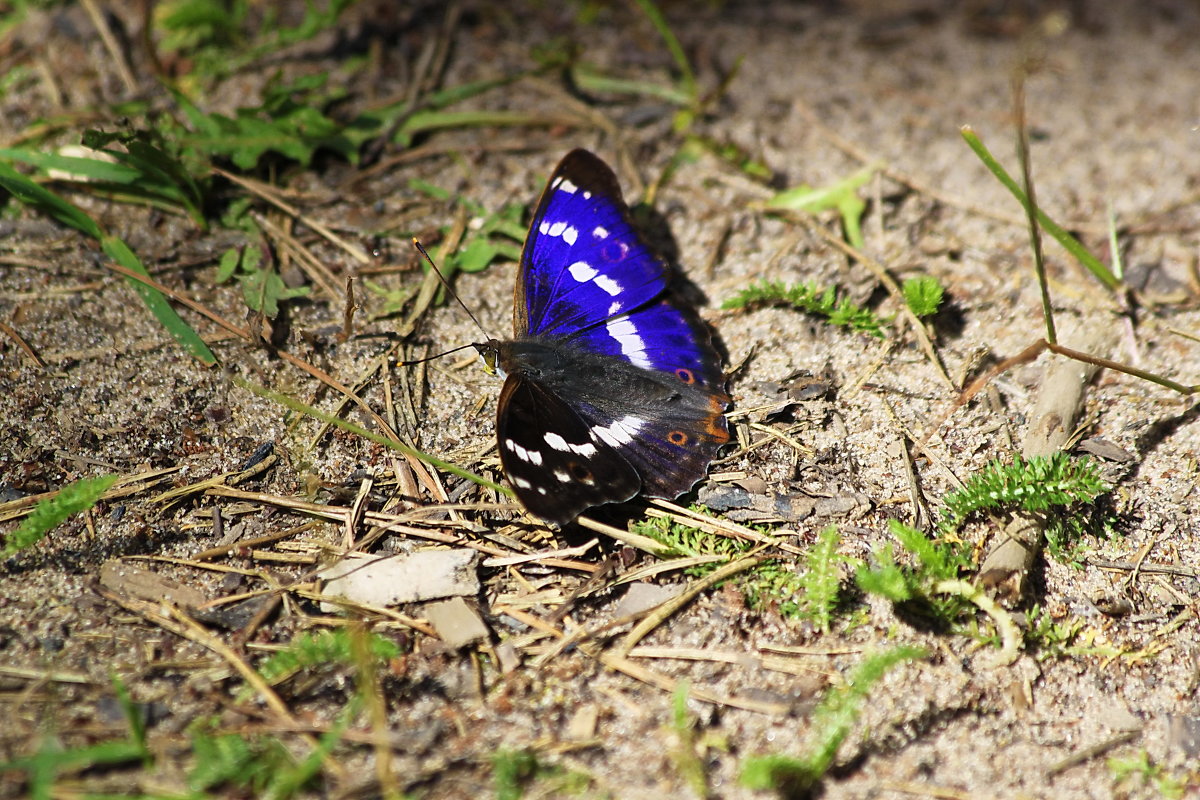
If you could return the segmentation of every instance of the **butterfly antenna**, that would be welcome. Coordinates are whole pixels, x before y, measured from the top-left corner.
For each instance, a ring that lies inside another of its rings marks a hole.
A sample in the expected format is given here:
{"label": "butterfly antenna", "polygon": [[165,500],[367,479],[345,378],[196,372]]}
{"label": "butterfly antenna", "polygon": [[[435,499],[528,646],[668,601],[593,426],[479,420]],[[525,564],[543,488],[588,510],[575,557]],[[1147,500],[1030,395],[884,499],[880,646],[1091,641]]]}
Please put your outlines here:
{"label": "butterfly antenna", "polygon": [[[452,296],[486,338],[491,338],[486,330],[473,313],[465,304],[450,285],[436,264],[418,239],[413,237],[412,242],[433,270],[439,280],[450,296]],[[447,352],[456,352],[453,350]]]}
{"label": "butterfly antenna", "polygon": [[428,356],[424,358],[412,360],[401,360],[397,362],[397,366],[405,367],[430,361],[473,347],[473,344],[466,344],[434,355]]}

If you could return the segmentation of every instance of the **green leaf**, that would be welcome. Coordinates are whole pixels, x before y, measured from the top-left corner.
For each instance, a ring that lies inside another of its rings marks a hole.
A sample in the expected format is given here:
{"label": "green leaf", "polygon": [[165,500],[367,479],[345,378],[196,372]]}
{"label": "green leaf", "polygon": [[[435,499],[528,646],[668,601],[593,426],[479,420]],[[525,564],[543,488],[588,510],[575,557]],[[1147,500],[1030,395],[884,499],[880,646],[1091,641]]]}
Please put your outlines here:
{"label": "green leaf", "polygon": [[880,596],[894,603],[901,603],[911,600],[913,596],[912,584],[905,573],[895,562],[891,545],[887,543],[873,553],[877,566],[869,567],[865,564],[860,565],[855,574],[855,582],[864,592]]}
{"label": "green leaf", "polygon": [[500,251],[499,247],[488,240],[483,238],[476,238],[457,254],[456,260],[458,269],[467,273],[472,273],[482,271],[496,258]]}
{"label": "green leaf", "polygon": [[519,750],[499,749],[492,759],[495,796],[497,800],[518,800],[522,797],[524,784],[537,773],[538,763],[535,753],[524,749]]}
{"label": "green leaf", "polygon": [[879,168],[879,164],[870,164],[844,179],[828,186],[816,188],[805,185],[780,192],[765,203],[767,210],[792,210],[815,214],[828,209],[836,209],[842,218],[847,240],[855,248],[862,249],[865,243],[861,233],[861,217],[867,205],[857,194],[857,190],[871,180]]}
{"label": "green leaf", "polygon": [[117,479],[118,475],[105,475],[91,478],[85,478],[63,487],[53,496],[40,501],[17,529],[9,535],[3,549],[0,553],[0,559],[4,559],[32,546],[72,515],[93,507]]}
{"label": "green leaf", "polygon": [[911,647],[900,647],[869,656],[858,666],[843,685],[829,690],[812,714],[810,731],[801,756],[771,755],[746,760],[740,778],[742,784],[756,790],[774,790],[787,797],[799,797],[811,792],[833,764],[837,750],[850,732],[871,689],[889,670],[900,663],[927,657],[923,649]]}
{"label": "green leaf", "polygon": [[807,553],[807,569],[802,579],[804,594],[805,610],[821,632],[829,632],[834,610],[838,600],[840,581],[839,560],[837,550],[839,539],[837,527],[831,524],[819,533],[817,541]]}
{"label": "green leaf", "polygon": [[261,249],[251,246],[240,252],[234,249],[225,252],[220,259],[217,278],[220,283],[234,276],[241,285],[244,301],[249,308],[273,318],[279,314],[279,303],[297,297],[308,296],[311,287],[303,286],[289,288],[271,266],[260,266],[263,259]]}
{"label": "green leaf", "polygon": [[175,91],[175,99],[194,130],[180,133],[185,145],[208,158],[215,156],[228,158],[240,169],[247,171],[254,169],[265,155],[273,152],[307,167],[319,149],[331,150],[352,163],[357,160],[357,147],[345,134],[345,126],[327,116],[321,109],[329,100],[289,86],[273,88],[263,106],[238,108],[233,117],[203,111],[180,93]]}
{"label": "green leaf", "polygon": [[927,317],[937,313],[943,299],[943,290],[939,282],[931,276],[921,276],[905,280],[902,289],[906,302],[911,311],[918,317]]}
{"label": "green leaf", "polygon": [[1060,450],[1049,457],[1034,457],[1027,460],[1017,455],[1010,465],[996,459],[970,478],[964,487],[946,496],[944,502],[948,512],[942,523],[943,530],[954,530],[971,514],[984,509],[1001,509],[1009,505],[1028,512],[1039,512],[1077,502],[1087,503],[1109,490],[1091,459],[1074,459]]}
{"label": "green leaf", "polygon": [[219,260],[216,278],[216,282],[219,284],[227,282],[233,276],[242,260],[242,253],[234,247],[224,252]]}
{"label": "green leaf", "polygon": [[957,548],[952,547],[949,542],[934,542],[921,531],[894,518],[888,520],[891,532],[909,552],[915,556],[922,567],[927,571],[930,582],[958,578],[962,562],[958,557]]}

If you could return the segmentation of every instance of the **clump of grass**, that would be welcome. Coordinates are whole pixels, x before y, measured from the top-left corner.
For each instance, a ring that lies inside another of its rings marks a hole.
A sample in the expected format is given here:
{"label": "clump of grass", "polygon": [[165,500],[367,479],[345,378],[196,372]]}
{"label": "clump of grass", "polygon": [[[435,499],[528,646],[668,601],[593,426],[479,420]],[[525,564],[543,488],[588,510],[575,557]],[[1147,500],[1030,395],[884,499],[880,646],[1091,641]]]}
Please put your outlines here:
{"label": "clump of grass", "polygon": [[1074,458],[1061,451],[1047,457],[1039,456],[1025,459],[1018,455],[1010,465],[996,459],[971,477],[963,488],[949,494],[943,500],[947,512],[940,523],[944,533],[951,534],[972,514],[982,511],[1000,512],[1013,509],[1029,512],[1044,512],[1056,507],[1065,507],[1078,503],[1088,503],[1108,490],[1092,460]]}
{"label": "clump of grass", "polygon": [[763,281],[742,291],[722,304],[723,309],[736,309],[751,306],[774,305],[787,305],[826,319],[831,324],[843,327],[881,339],[885,338],[882,327],[887,323],[871,311],[856,305],[844,296],[839,299],[836,290],[832,287],[821,289],[814,283],[788,285],[782,282]]}
{"label": "clump of grass", "polygon": [[860,564],[854,578],[862,590],[921,611],[945,626],[955,626],[969,604],[979,602],[960,584],[959,577],[975,566],[971,549],[957,534],[958,528],[973,515],[980,512],[1001,514],[1015,510],[1049,513],[1054,510],[1069,514],[1076,505],[1093,501],[1107,489],[1090,460],[1072,458],[1063,452],[1047,458],[1016,459],[1010,464],[994,461],[968,480],[965,487],[944,497],[945,510],[935,539],[897,520],[889,520],[891,532],[914,562],[910,567],[899,564],[890,544],[875,550],[872,565]]}
{"label": "clump of grass", "polygon": [[1114,790],[1122,792],[1131,791],[1136,792],[1137,788],[1151,788],[1160,797],[1172,800],[1183,797],[1190,784],[1185,780],[1173,775],[1162,765],[1154,763],[1144,749],[1132,756],[1123,758],[1114,757],[1108,760],[1107,765],[1113,776]]}
{"label": "clump of grass", "polygon": [[945,581],[955,580],[973,564],[970,548],[959,539],[932,540],[919,530],[892,518],[889,523],[892,534],[916,562],[909,568],[898,563],[890,543],[876,549],[873,555],[873,564],[859,564],[855,576],[856,583],[863,591],[883,597],[897,604],[919,603],[923,610],[944,624],[950,624],[957,618],[964,606],[960,599],[941,597],[934,587]]}
{"label": "clump of grass", "polygon": [[[358,663],[353,632],[346,628],[336,628],[300,634],[293,639],[286,648],[273,654],[258,666],[258,671],[268,683],[275,684],[304,669],[329,666],[356,667]],[[365,652],[378,661],[386,661],[401,655],[399,644],[377,633],[368,631],[363,633],[366,643]]]}
{"label": "clump of grass", "polygon": [[[794,565],[780,559],[766,559],[739,576],[740,586],[750,608],[761,609],[774,606],[783,617],[812,619],[821,630],[828,630],[840,596],[840,566],[845,560],[837,553],[838,535],[836,528],[831,526],[823,531],[809,553],[805,570],[799,572]],[[756,547],[753,543],[718,535],[667,518],[653,518],[634,525],[634,532],[653,539],[667,547],[666,557],[714,557],[721,560],[688,568],[687,573],[698,576],[707,574],[725,563],[746,555]]]}
{"label": "clump of grass", "polygon": [[921,276],[905,280],[902,286],[902,292],[906,303],[913,314],[920,318],[932,316],[938,312],[944,298],[944,291],[937,279],[931,276]]}
{"label": "clump of grass", "polygon": [[857,720],[862,706],[874,685],[891,669],[901,663],[926,657],[924,650],[912,647],[902,647],[866,657],[843,684],[828,691],[812,714],[810,731],[799,755],[771,755],[747,759],[742,768],[741,783],[755,790],[773,790],[787,797],[807,796],[817,786],[834,762],[837,751]]}

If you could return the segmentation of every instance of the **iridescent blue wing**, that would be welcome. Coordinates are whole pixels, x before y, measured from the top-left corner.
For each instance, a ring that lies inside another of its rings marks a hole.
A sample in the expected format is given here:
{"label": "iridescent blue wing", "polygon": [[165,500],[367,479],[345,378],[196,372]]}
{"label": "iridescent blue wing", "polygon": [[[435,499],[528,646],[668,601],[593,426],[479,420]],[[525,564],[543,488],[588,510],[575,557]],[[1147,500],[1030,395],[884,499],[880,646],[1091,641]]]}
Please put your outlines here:
{"label": "iridescent blue wing", "polygon": [[672,373],[685,384],[695,384],[724,396],[725,377],[718,355],[712,346],[710,332],[691,310],[667,298],[661,298],[623,314],[605,320],[603,324],[564,337],[577,346],[594,352],[621,358],[640,368]]}
{"label": "iridescent blue wing", "polygon": [[651,301],[665,289],[668,277],[667,268],[644,243],[631,222],[616,177],[606,164],[587,150],[577,149],[567,154],[558,165],[539,201],[522,253],[515,294],[514,327],[515,336],[568,335],[600,323],[607,318]]}
{"label": "iridescent blue wing", "polygon": [[516,289],[514,324],[516,336],[553,336],[567,338],[581,348],[621,358],[643,368],[675,373],[682,380],[714,387],[723,387],[725,378],[706,329],[691,310],[664,298],[670,271],[643,240],[633,224],[615,176],[605,163],[588,151],[576,149],[562,159],[541,197],[524,247]]}

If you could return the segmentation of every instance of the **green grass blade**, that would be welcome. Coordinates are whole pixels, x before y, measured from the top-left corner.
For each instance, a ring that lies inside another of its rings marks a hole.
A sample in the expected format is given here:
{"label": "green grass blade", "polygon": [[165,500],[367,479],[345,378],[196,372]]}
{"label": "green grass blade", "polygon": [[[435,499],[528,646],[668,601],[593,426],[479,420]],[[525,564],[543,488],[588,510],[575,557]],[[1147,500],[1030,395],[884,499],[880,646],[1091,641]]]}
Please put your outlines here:
{"label": "green grass blade", "polygon": [[[178,342],[194,357],[205,364],[210,365],[217,363],[216,357],[195,330],[185,322],[171,306],[163,294],[150,286],[133,278],[125,277],[143,301],[172,337]],[[102,250],[117,263],[131,271],[149,278],[149,274],[138,258],[118,236],[99,236]]]}
{"label": "green grass blade", "polygon": [[[1121,281],[1074,237],[1051,219],[1039,207],[1036,211],[1036,218],[1043,229],[1073,256],[1109,290],[1117,290],[1121,285]],[[1028,212],[1030,203],[1027,195],[994,157],[972,129],[967,125],[959,130],[965,141],[992,174],[1006,187]]]}
{"label": "green grass blade", "polygon": [[697,84],[694,72],[680,42],[671,29],[659,8],[650,0],[636,0],[637,6],[647,17],[660,36],[671,55],[680,73],[683,90],[691,100],[691,104],[696,104],[698,100]]}
{"label": "green grass blade", "polygon": [[488,480],[458,466],[353,424],[344,419],[307,405],[290,397],[233,377],[234,382],[257,395],[274,401],[297,412],[314,418],[347,431],[405,455],[414,457],[436,468],[466,479],[511,498],[515,496],[511,489]]}
{"label": "green grass blade", "polygon": [[506,110],[475,110],[470,111],[423,111],[417,112],[408,117],[395,134],[394,141],[407,145],[415,135],[442,129],[481,127],[526,127],[581,124],[564,115],[549,116],[545,114]]}
{"label": "green grass blade", "polygon": [[103,236],[102,230],[92,218],[76,206],[27,177],[17,172],[8,164],[0,163],[0,186],[23,203],[57,220],[63,224],[99,239]]}
{"label": "green grass blade", "polygon": [[128,184],[137,180],[139,173],[134,169],[125,165],[98,158],[93,158],[78,156],[67,156],[55,153],[46,153],[24,149],[0,148],[0,157],[38,167],[44,171],[57,170],[75,178],[121,184]]}
{"label": "green grass blade", "polygon": [[[149,278],[149,273],[136,256],[120,238],[105,235],[98,223],[76,206],[27,177],[17,172],[8,164],[0,163],[0,186],[27,205],[57,220],[98,240],[103,251],[112,259],[129,270]],[[216,357],[195,331],[182,320],[161,293],[146,284],[127,278],[155,316],[174,338],[182,344],[188,352],[206,364],[216,364]]]}
{"label": "green grass blade", "polygon": [[606,75],[594,67],[584,64],[576,64],[571,71],[572,82],[584,92],[616,94],[650,97],[662,100],[676,106],[688,107],[695,99],[685,90],[674,86],[639,80],[618,78]]}

